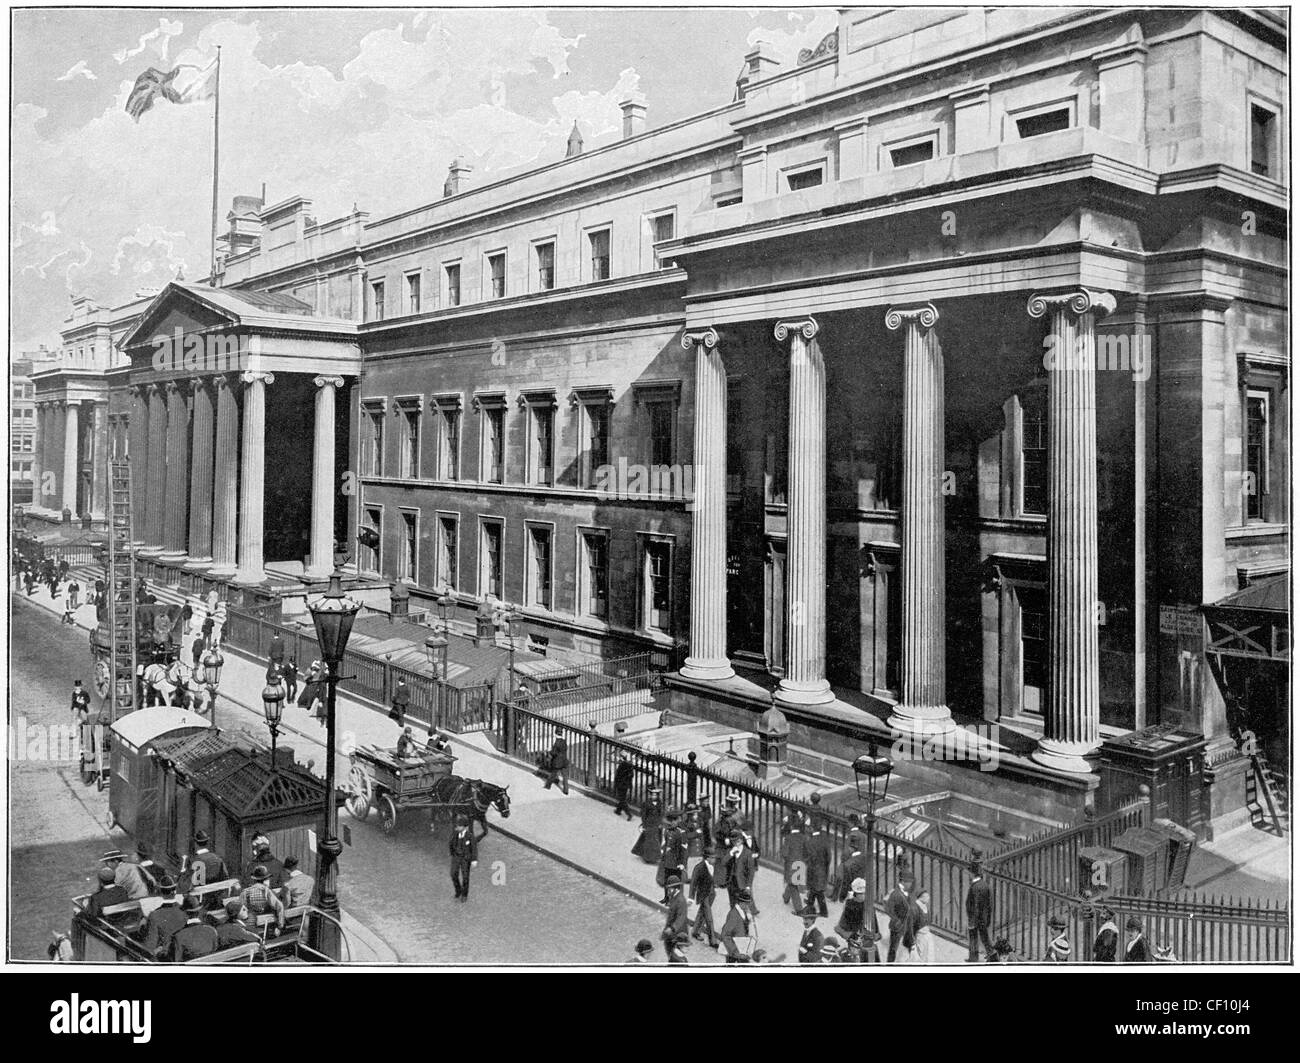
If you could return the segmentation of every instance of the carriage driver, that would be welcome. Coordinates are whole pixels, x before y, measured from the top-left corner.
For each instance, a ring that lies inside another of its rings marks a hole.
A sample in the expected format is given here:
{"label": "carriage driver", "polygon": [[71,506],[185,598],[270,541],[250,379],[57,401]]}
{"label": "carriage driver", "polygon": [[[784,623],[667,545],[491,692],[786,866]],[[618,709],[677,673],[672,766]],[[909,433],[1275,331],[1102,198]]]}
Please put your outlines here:
{"label": "carriage driver", "polygon": [[396,747],[396,755],[399,760],[417,756],[417,748],[411,725],[406,725],[399,737]]}

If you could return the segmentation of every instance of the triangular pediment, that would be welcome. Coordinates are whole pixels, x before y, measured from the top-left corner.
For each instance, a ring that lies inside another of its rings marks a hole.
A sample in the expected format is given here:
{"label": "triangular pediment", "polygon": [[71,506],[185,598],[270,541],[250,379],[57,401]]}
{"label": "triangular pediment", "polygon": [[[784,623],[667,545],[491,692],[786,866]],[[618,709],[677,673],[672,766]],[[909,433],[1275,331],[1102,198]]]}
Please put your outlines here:
{"label": "triangular pediment", "polygon": [[216,328],[236,326],[240,324],[238,315],[224,308],[217,307],[201,296],[173,282],[159,293],[143,313],[138,323],[124,339],[121,345],[132,358],[133,362],[142,357],[147,360],[149,352],[155,349],[158,340],[175,336],[178,329],[182,335]]}

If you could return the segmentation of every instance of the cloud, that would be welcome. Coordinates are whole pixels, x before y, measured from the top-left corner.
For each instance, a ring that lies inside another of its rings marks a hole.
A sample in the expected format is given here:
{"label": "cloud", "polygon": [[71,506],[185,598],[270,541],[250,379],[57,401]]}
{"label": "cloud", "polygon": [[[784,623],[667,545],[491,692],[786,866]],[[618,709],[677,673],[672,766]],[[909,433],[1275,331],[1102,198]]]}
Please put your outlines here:
{"label": "cloud", "polygon": [[170,21],[165,18],[159,18],[159,26],[140,37],[136,48],[114,52],[114,57],[118,64],[123,64],[129,59],[147,50],[160,61],[166,61],[171,38],[180,34],[183,30],[183,23],[179,21]]}
{"label": "cloud", "polygon": [[85,60],[80,60],[63,75],[54,80],[61,82],[70,81],[77,77],[81,77],[90,80],[98,80],[96,75],[89,69]]}
{"label": "cloud", "polygon": [[792,68],[796,65],[799,51],[805,48],[812,49],[829,33],[838,27],[838,16],[836,10],[827,8],[788,12],[788,21],[791,25],[790,30],[758,27],[748,33],[747,44],[750,49],[760,40],[769,44],[771,53],[783,70]]}

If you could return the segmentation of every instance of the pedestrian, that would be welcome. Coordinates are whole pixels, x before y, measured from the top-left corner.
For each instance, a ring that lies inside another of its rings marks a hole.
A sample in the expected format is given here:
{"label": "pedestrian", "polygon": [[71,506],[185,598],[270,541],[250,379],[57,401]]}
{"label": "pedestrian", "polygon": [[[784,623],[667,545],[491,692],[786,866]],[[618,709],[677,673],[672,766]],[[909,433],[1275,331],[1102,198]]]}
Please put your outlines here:
{"label": "pedestrian", "polygon": [[628,752],[620,752],[614,776],[614,790],[617,803],[614,812],[616,816],[621,814],[626,815],[629,822],[634,818],[629,806],[630,797],[633,781],[634,770]]}
{"label": "pedestrian", "polygon": [[477,843],[467,817],[463,814],[456,814],[456,826],[449,841],[449,852],[451,860],[450,872],[455,892],[455,900],[468,901],[471,869],[477,866]]}
{"label": "pedestrian", "polygon": [[896,884],[887,901],[886,907],[889,915],[889,930],[890,936],[887,955],[887,962],[895,964],[900,946],[904,949],[904,957],[910,952],[914,944],[912,924],[912,905],[910,897],[914,884],[914,877],[909,870],[904,870],[899,873]]}
{"label": "pedestrian", "polygon": [[1118,948],[1119,933],[1115,918],[1115,913],[1105,905],[1098,908],[1098,914],[1102,921],[1094,940],[1092,957],[1094,962],[1115,962]]}
{"label": "pedestrian", "polygon": [[713,905],[716,895],[716,883],[714,871],[716,860],[713,849],[709,847],[703,851],[701,858],[694,868],[691,878],[690,897],[697,905],[697,913],[691,929],[692,935],[696,940],[707,940],[708,947],[716,949],[719,944],[719,938],[715,928],[713,913]]}
{"label": "pedestrian", "polygon": [[1004,937],[1000,937],[994,943],[992,952],[991,961],[1002,964],[1009,964],[1015,961],[1015,953],[1008,939]]}
{"label": "pedestrian", "polygon": [[135,864],[150,895],[157,895],[159,881],[166,873],[152,860],[150,848],[143,842],[137,842]]}
{"label": "pedestrian", "polygon": [[444,731],[436,730],[429,734],[426,744],[426,752],[436,754],[449,754],[451,745],[448,735]]}
{"label": "pedestrian", "polygon": [[805,845],[807,869],[807,909],[815,909],[821,917],[825,917],[829,914],[825,895],[829,880],[831,853],[822,818],[818,815],[813,820]]}
{"label": "pedestrian", "polygon": [[66,558],[60,556],[58,563],[58,577],[60,581],[66,580],[69,574],[70,564]]}
{"label": "pedestrian", "polygon": [[651,962],[650,958],[654,948],[653,944],[649,939],[643,938],[638,941],[634,949],[634,954],[632,958],[629,962],[635,964],[647,964]]}
{"label": "pedestrian", "polygon": [[287,692],[286,696],[289,701],[295,701],[298,693],[298,680],[299,674],[294,659],[289,658],[282,667],[281,674],[286,684]]}
{"label": "pedestrian", "polygon": [[75,680],[73,686],[70,709],[74,717],[83,712],[89,713],[91,702],[90,697],[81,680]]}
{"label": "pedestrian", "polygon": [[782,902],[790,904],[796,915],[805,909],[800,887],[808,883],[807,852],[802,827],[802,820],[797,816],[790,819],[786,835],[781,840],[784,887]]}
{"label": "pedestrian", "polygon": [[859,839],[864,846],[866,837],[862,833],[851,829],[848,836],[849,855],[840,865],[831,877],[832,891],[832,900],[843,903],[851,894],[851,887],[854,880],[866,877],[868,870],[868,860],[859,846]]}
{"label": "pedestrian", "polygon": [[837,964],[841,962],[841,956],[842,944],[836,936],[832,935],[825,938],[822,945],[820,958],[818,962],[822,964]]}
{"label": "pedestrian", "polygon": [[29,569],[24,575],[26,595],[30,597],[34,595],[37,584],[37,579],[34,573]]}
{"label": "pedestrian", "polygon": [[662,789],[657,785],[652,785],[648,788],[646,800],[642,808],[641,831],[630,852],[642,859],[644,863],[657,865],[662,855],[662,836],[663,808]]}
{"label": "pedestrian", "polygon": [[933,963],[934,947],[933,936],[931,928],[931,896],[928,890],[920,890],[916,896],[913,914],[913,931],[914,943],[913,958],[915,962],[926,964]]}
{"label": "pedestrian", "polygon": [[548,755],[547,779],[544,788],[548,790],[559,781],[563,794],[568,795],[568,762],[567,744],[562,729],[556,728],[555,737]]}
{"label": "pedestrian", "polygon": [[277,672],[277,674],[284,660],[286,651],[286,645],[278,630],[273,633],[268,648],[268,655],[270,664],[274,665]]}
{"label": "pedestrian", "polygon": [[79,583],[74,579],[69,582],[67,590],[69,601],[73,610],[79,608],[81,603],[80,598],[81,588]]}
{"label": "pedestrian", "polygon": [[836,933],[848,941],[861,934],[866,926],[865,897],[866,889],[866,879],[858,878],[851,883],[849,896],[845,902],[840,918],[835,928]]}
{"label": "pedestrian", "polygon": [[404,677],[399,676],[398,681],[392,695],[389,718],[395,721],[401,727],[404,723],[404,718],[409,709],[410,694]]}
{"label": "pedestrian", "polygon": [[731,835],[739,826],[739,797],[735,794],[728,794],[725,798],[714,832],[715,846],[720,850],[725,850],[731,845]]}
{"label": "pedestrian", "polygon": [[672,874],[664,882],[667,909],[665,923],[661,936],[666,955],[671,959],[672,947],[679,934],[687,935],[689,940],[688,928],[689,924],[688,903],[682,889],[682,882],[679,876]]}
{"label": "pedestrian", "polygon": [[1070,962],[1071,946],[1066,930],[1067,926],[1066,920],[1058,914],[1053,914],[1048,921],[1050,937],[1045,962],[1058,964]]}
{"label": "pedestrian", "polygon": [[734,830],[730,839],[730,847],[723,862],[725,871],[724,878],[730,901],[734,907],[737,902],[737,896],[744,895],[744,906],[756,915],[753,904],[752,889],[754,878],[754,858],[752,852],[745,846],[744,835],[738,830]]}
{"label": "pedestrian", "polygon": [[666,904],[671,901],[666,882],[675,877],[680,884],[685,875],[686,854],[687,850],[684,832],[681,826],[681,814],[679,810],[673,809],[668,811],[662,838],[660,857],[656,878],[656,883],[664,887],[664,897],[662,903]]}
{"label": "pedestrian", "polygon": [[75,958],[73,950],[68,934],[60,929],[52,930],[51,941],[47,949],[47,958],[52,962],[64,963],[73,962]]}
{"label": "pedestrian", "polygon": [[816,913],[806,910],[802,913],[803,925],[803,931],[798,948],[798,958],[800,964],[816,964],[820,962],[821,952],[824,941],[823,936],[817,925],[818,917]]}
{"label": "pedestrian", "polygon": [[668,964],[689,964],[689,960],[683,950],[689,943],[689,936],[685,933],[678,933],[668,945]]}
{"label": "pedestrian", "polygon": [[63,612],[60,624],[74,626],[76,620],[74,607],[71,599],[65,599]]}
{"label": "pedestrian", "polygon": [[[726,953],[726,963],[744,963],[753,948],[755,933],[755,919],[751,913],[752,895],[748,888],[742,888],[734,891],[731,898],[731,905],[721,932],[721,941]],[[744,939],[740,944],[737,939]]]}
{"label": "pedestrian", "polygon": [[848,941],[840,953],[839,962],[847,964],[880,964],[880,958],[878,946],[881,935],[868,927]]}
{"label": "pedestrian", "polygon": [[1125,928],[1129,935],[1128,941],[1125,952],[1125,963],[1144,963],[1152,961],[1152,955],[1145,938],[1143,924],[1136,916],[1130,915],[1126,921]]}
{"label": "pedestrian", "polygon": [[991,958],[993,949],[990,942],[989,931],[992,924],[992,891],[982,874],[982,850],[972,850],[972,858],[969,868],[972,877],[965,904],[967,919],[969,951],[967,962],[979,962],[979,946],[983,944],[986,958]]}

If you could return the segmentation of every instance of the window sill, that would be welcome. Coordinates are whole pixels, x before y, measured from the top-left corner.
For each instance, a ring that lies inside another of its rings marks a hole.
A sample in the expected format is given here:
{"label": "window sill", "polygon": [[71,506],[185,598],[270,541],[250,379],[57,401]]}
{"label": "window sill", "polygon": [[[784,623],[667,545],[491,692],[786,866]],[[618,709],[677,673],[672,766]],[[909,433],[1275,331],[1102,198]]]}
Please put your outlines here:
{"label": "window sill", "polygon": [[1285,536],[1289,528],[1284,524],[1265,522],[1258,522],[1226,528],[1224,537],[1229,540]]}

